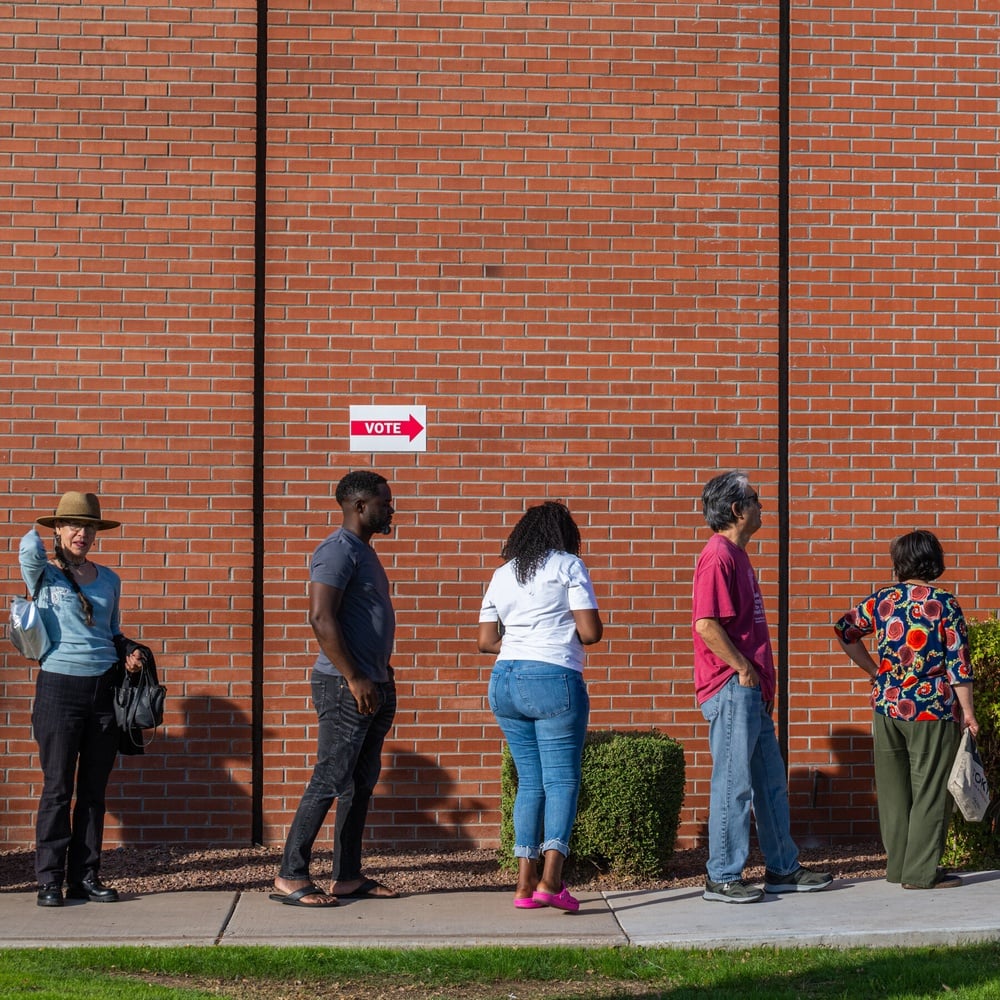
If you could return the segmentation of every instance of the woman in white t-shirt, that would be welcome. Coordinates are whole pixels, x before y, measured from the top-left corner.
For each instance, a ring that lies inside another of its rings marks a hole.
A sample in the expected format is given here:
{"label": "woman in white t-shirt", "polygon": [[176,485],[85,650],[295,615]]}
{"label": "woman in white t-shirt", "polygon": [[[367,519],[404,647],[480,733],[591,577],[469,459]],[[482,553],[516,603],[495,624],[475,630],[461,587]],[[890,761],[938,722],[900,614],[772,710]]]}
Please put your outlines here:
{"label": "woman in white t-shirt", "polygon": [[588,570],[579,557],[580,533],[567,508],[562,503],[550,502],[529,509],[512,531],[501,553],[505,563],[495,572],[483,600],[479,619],[478,650],[499,654],[489,683],[489,702],[508,743],[519,776],[513,813],[515,853],[519,863],[514,907],[525,909],[547,906],[574,913],[580,907],[561,879],[576,813],[583,745],[589,716],[589,698],[582,674],[585,647],[601,640],[603,627]]}

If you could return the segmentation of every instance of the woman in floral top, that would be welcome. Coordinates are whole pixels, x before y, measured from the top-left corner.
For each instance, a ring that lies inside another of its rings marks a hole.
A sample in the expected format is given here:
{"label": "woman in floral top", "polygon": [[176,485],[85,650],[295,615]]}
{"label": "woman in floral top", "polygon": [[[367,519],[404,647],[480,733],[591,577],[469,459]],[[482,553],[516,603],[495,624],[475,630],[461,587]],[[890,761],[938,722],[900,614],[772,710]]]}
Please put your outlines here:
{"label": "woman in floral top", "polygon": [[[915,531],[896,539],[889,548],[898,584],[878,590],[833,626],[842,649],[872,680],[874,760],[880,828],[887,857],[886,880],[908,889],[945,888],[961,885],[961,879],[938,869],[953,804],[946,785],[964,726],[978,734],[972,695],[973,672],[970,664],[966,625],[959,603],[951,593],[930,583],[944,573],[944,555],[939,540],[929,531]],[[862,640],[874,632],[879,658],[876,663]]]}

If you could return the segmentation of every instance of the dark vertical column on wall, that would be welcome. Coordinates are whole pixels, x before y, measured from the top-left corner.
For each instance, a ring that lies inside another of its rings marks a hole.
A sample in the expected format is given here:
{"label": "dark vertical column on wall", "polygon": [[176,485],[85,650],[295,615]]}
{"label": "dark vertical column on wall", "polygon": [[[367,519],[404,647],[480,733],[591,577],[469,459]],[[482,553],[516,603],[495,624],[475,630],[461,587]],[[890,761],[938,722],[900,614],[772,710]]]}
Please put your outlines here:
{"label": "dark vertical column on wall", "polygon": [[267,195],[266,180],[267,131],[267,0],[259,0],[257,9],[255,196],[254,249],[255,254],[254,295],[253,483],[252,490],[253,526],[251,692],[251,837],[254,844],[263,844],[263,693],[264,671],[264,560],[265,542],[264,493],[264,432],[266,244]]}
{"label": "dark vertical column on wall", "polygon": [[787,763],[789,667],[789,581],[790,571],[789,548],[789,255],[790,35],[790,0],[781,0],[779,20],[779,98],[778,121],[779,134],[778,177],[778,347],[777,370],[778,396],[777,428],[779,545],[778,550],[778,695],[779,700],[778,737]]}

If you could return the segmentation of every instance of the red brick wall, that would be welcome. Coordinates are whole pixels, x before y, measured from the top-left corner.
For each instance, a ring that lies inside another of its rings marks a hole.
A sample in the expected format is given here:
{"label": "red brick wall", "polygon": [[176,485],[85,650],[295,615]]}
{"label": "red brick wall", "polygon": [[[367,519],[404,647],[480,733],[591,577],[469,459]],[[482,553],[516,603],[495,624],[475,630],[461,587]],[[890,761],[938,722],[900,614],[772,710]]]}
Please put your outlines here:
{"label": "red brick wall", "polygon": [[[250,834],[248,809],[251,514],[255,20],[252,6],[142,3],[0,4],[0,391],[2,395],[5,576],[11,596],[20,587],[16,543],[38,514],[51,512],[65,489],[95,489],[125,527],[100,536],[95,556],[123,575],[123,628],[164,652],[157,658],[169,690],[169,724],[145,758],[125,761],[111,781],[108,841],[246,841]],[[31,845],[40,774],[29,725],[34,670],[5,644],[0,666],[0,744],[6,815],[0,825],[0,843]]]}
{"label": "red brick wall", "polygon": [[[886,3],[794,11],[791,44],[789,432],[781,438],[778,407],[778,6],[505,2],[269,4],[264,489],[264,609],[252,618],[255,8],[231,5],[8,5],[3,8],[0,146],[0,298],[10,591],[16,590],[16,538],[66,488],[97,488],[127,526],[101,538],[99,557],[124,573],[126,627],[159,648],[170,695],[169,726],[143,761],[127,760],[113,778],[108,841],[247,842],[251,827],[251,641],[255,626],[264,637],[263,816],[265,840],[280,843],[309,772],[316,728],[306,685],[314,650],[306,620],[306,561],[336,518],[332,490],[347,468],[374,466],[393,483],[397,533],[376,543],[396,588],[400,711],[370,823],[375,844],[493,845],[497,840],[500,736],[484,699],[491,659],[474,652],[478,604],[505,535],[528,503],[563,498],[577,515],[608,629],[587,660],[595,728],[662,728],[685,743],[689,781],[681,834],[687,843],[704,835],[709,767],[705,729],[690,684],[689,591],[693,562],[707,534],[696,497],[718,468],[747,468],[765,500],[765,527],[752,549],[775,627],[778,589],[777,466],[783,447],[790,457],[789,765],[797,831],[803,840],[872,836],[874,825],[864,684],[831,648],[829,622],[885,577],[888,539],[918,524],[938,530],[951,558],[947,578],[971,615],[996,608],[997,285],[995,51],[982,42],[985,17],[967,0],[943,17]],[[32,672],[14,652],[0,657],[0,746],[9,808],[0,843],[29,845],[39,778],[29,724]],[[347,451],[350,404],[427,405],[427,452],[373,455]]]}
{"label": "red brick wall", "polygon": [[[1000,116],[990,96],[1000,82],[995,13],[965,0],[945,11],[880,3],[797,7],[793,14],[791,190],[792,262],[791,594],[791,689],[790,742],[793,806],[816,834],[852,835],[872,801],[866,689],[855,668],[830,650],[825,622],[892,576],[887,546],[895,534],[922,526],[938,533],[949,563],[943,582],[954,589],[970,618],[992,615],[1000,606],[997,594],[998,285],[997,162]],[[808,809],[816,770],[816,809]]]}

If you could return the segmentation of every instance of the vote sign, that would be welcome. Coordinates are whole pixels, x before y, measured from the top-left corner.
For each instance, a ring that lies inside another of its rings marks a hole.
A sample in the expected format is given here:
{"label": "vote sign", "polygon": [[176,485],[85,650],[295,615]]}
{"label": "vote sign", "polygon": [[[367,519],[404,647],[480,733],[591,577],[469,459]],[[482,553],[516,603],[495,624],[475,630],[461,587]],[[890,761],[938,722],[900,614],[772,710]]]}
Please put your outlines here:
{"label": "vote sign", "polygon": [[373,452],[417,452],[426,451],[426,407],[421,405],[405,406],[383,406],[351,405],[350,410],[350,451]]}

